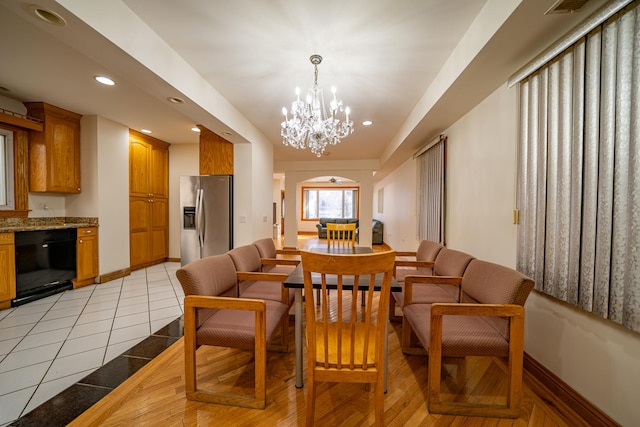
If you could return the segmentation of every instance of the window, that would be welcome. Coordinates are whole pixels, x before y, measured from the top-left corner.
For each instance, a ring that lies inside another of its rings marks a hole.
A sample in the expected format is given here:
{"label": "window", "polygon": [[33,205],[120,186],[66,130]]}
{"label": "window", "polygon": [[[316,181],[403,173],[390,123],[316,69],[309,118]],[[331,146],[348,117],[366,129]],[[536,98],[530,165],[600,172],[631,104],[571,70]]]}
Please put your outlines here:
{"label": "window", "polygon": [[520,133],[518,199],[521,220],[518,232],[518,269],[534,279],[539,291],[640,332],[640,254],[638,250],[640,239],[640,121],[640,91],[637,84],[640,71],[640,39],[638,29],[640,9],[636,3],[596,27],[520,82]]}
{"label": "window", "polygon": [[14,190],[13,149],[13,133],[0,128],[0,210],[10,210],[14,209]]}
{"label": "window", "polygon": [[358,217],[358,188],[326,188],[308,187],[303,189],[303,220],[316,220],[320,218],[354,218]]}

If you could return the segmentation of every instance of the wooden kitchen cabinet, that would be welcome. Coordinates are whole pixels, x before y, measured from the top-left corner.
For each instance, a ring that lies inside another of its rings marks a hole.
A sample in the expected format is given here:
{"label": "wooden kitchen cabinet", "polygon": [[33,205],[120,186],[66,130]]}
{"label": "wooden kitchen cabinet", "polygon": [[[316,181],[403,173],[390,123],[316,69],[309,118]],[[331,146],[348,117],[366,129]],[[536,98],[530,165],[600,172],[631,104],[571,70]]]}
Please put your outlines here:
{"label": "wooden kitchen cabinet", "polygon": [[29,192],[80,193],[80,120],[82,116],[67,110],[42,102],[24,102],[30,116],[43,120],[44,126],[43,131],[29,130]]}
{"label": "wooden kitchen cabinet", "polygon": [[168,198],[168,150],[169,144],[130,129],[130,144],[129,148],[130,170],[130,197],[153,197]]}
{"label": "wooden kitchen cabinet", "polygon": [[151,261],[158,262],[164,262],[168,256],[168,199],[154,198],[150,200],[151,208],[151,226],[150,253]]}
{"label": "wooden kitchen cabinet", "polygon": [[14,233],[0,233],[0,309],[9,308],[11,304],[11,300],[15,298],[16,294],[16,281],[15,258]]}
{"label": "wooden kitchen cabinet", "polygon": [[77,234],[76,247],[77,253],[76,257],[77,273],[77,278],[73,281],[75,289],[95,282],[95,278],[99,275],[98,254],[98,232],[97,227],[84,227],[77,229]]}
{"label": "wooden kitchen cabinet", "polygon": [[132,269],[139,268],[165,261],[168,256],[168,208],[167,199],[157,198],[152,198],[130,197],[130,265]]}
{"label": "wooden kitchen cabinet", "polygon": [[136,269],[163,262],[168,258],[168,144],[164,142],[135,131],[131,130],[130,135],[129,165],[130,169],[130,268]]}

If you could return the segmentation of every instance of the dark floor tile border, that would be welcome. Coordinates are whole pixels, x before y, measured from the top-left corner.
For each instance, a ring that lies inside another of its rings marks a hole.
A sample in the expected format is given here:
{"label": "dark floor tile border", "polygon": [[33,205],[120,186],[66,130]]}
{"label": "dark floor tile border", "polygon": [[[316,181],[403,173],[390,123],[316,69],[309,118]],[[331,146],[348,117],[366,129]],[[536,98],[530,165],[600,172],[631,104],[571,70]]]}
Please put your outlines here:
{"label": "dark floor tile border", "polygon": [[52,426],[65,426],[108,394],[112,389],[108,388],[84,385],[80,384],[74,384],[51,399],[9,425],[14,426]]}
{"label": "dark floor tile border", "polygon": [[183,336],[183,320],[181,316],[144,340],[47,401],[17,420],[11,423],[10,426],[47,426],[54,427],[66,425],[103,398],[110,392]]}

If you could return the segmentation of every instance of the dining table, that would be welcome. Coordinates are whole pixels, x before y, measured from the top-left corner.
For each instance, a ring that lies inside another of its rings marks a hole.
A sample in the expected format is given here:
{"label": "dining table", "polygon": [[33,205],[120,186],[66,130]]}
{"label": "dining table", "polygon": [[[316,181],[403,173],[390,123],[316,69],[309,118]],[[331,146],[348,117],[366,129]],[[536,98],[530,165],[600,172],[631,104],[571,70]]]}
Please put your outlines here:
{"label": "dining table", "polygon": [[[302,291],[304,288],[304,281],[302,263],[299,263],[284,282],[284,287],[295,290],[294,310],[295,352],[295,384],[298,389],[304,387],[303,376],[303,298]],[[315,252],[333,254],[366,254],[373,253],[373,248],[361,246],[351,247],[342,247],[336,248],[318,245],[309,248],[308,251]],[[337,289],[337,276],[333,275],[327,275],[327,289]],[[312,273],[312,280],[314,289],[321,289],[321,275],[318,273]],[[343,277],[343,290],[353,290],[353,278]],[[403,289],[398,283],[395,278],[392,277],[391,292],[399,292]],[[375,279],[374,290],[380,291],[382,283],[382,275],[378,274]],[[359,290],[365,291],[369,289],[369,280],[359,280]],[[385,393],[386,391],[386,359],[385,357]]]}

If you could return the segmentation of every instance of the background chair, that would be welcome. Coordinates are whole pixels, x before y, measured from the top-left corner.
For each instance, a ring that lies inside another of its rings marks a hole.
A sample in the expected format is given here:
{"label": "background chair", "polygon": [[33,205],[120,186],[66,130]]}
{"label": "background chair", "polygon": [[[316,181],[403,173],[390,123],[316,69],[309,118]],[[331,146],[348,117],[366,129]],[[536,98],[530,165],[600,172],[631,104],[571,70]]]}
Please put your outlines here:
{"label": "background chair", "polygon": [[355,247],[356,227],[356,223],[341,224],[331,223],[327,223],[327,242],[328,248],[351,248]]}
{"label": "background chair", "polygon": [[[312,273],[321,273],[320,306],[318,310],[312,298],[305,299],[308,367],[308,384],[306,424],[312,426],[314,421],[316,386],[316,382],[340,382],[373,383],[375,389],[374,393],[375,421],[376,425],[382,425],[384,413],[384,378],[385,350],[390,292],[395,256],[393,251],[368,254],[335,255],[306,252],[301,252],[305,294],[309,296],[313,295]],[[357,302],[357,284],[368,284],[368,299],[367,308],[358,313]],[[337,289],[334,307],[329,307],[328,289],[326,279],[327,275],[337,275]],[[376,274],[382,274],[382,283],[377,306],[373,304],[374,281]],[[344,286],[350,283],[355,284],[350,291],[344,291]],[[344,297],[350,293],[350,300]]]}
{"label": "background chair", "polygon": [[[353,223],[342,224],[334,223],[327,223],[327,246],[330,252],[333,250],[337,251],[341,249],[349,249],[355,247],[355,232],[357,224]],[[363,290],[362,297],[362,305],[364,306],[366,297]],[[319,305],[319,292],[317,299]]]}

